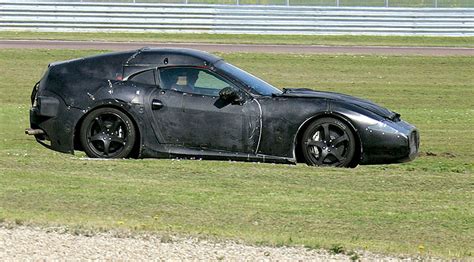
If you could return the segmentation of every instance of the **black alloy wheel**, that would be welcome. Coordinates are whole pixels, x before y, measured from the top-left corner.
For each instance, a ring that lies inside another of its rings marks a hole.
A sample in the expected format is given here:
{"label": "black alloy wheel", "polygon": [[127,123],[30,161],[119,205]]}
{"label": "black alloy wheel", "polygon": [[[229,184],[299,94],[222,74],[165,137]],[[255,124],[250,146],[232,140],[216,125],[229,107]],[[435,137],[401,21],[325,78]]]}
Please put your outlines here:
{"label": "black alloy wheel", "polygon": [[84,150],[89,157],[94,158],[126,158],[132,152],[136,138],[136,134],[134,125],[130,118],[124,113],[117,109],[111,108],[99,108],[99,109],[92,111],[83,121],[80,132],[80,139]]}
{"label": "black alloy wheel", "polygon": [[348,125],[337,119],[331,118],[321,118],[310,124],[303,134],[301,144],[304,157],[308,165],[344,167],[348,167],[353,166],[352,161],[355,154],[355,149],[356,147],[354,135],[348,126]]}

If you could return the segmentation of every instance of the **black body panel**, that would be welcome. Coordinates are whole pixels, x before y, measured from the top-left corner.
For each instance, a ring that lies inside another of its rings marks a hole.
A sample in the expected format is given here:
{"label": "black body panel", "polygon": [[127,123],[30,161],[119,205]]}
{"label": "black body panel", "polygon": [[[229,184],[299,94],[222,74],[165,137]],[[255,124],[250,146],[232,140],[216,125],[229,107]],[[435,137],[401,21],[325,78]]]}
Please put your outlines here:
{"label": "black body panel", "polygon": [[[31,128],[41,130],[45,133],[35,135],[38,141],[54,150],[70,153],[82,149],[77,139],[82,120],[90,112],[99,107],[113,107],[122,110],[132,119],[139,135],[137,146],[137,157],[188,157],[209,159],[295,163],[297,159],[300,136],[309,123],[319,118],[330,116],[345,122],[352,129],[357,139],[359,164],[399,163],[411,160],[416,157],[419,145],[419,133],[414,127],[400,119],[400,115],[366,100],[335,93],[314,91],[307,89],[287,89],[273,95],[260,95],[243,81],[221,70],[222,59],[213,55],[199,51],[183,49],[142,49],[134,51],[112,53],[51,64],[32,94],[32,108],[30,114]],[[238,91],[240,100],[231,103],[217,96],[167,89],[161,84],[160,68],[178,67],[182,66],[196,68],[209,71],[232,84],[232,88]],[[136,76],[151,69],[149,81],[138,80]]]}

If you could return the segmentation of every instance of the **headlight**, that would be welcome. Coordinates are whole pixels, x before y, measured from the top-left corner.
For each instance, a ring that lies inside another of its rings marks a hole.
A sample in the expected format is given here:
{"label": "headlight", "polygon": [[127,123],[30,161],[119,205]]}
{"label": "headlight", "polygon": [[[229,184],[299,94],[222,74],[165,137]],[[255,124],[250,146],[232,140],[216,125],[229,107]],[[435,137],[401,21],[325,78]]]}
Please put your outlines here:
{"label": "headlight", "polygon": [[392,127],[384,121],[383,122],[379,122],[373,125],[371,125],[367,127],[367,131],[371,132],[375,131],[384,134],[400,134],[400,131]]}

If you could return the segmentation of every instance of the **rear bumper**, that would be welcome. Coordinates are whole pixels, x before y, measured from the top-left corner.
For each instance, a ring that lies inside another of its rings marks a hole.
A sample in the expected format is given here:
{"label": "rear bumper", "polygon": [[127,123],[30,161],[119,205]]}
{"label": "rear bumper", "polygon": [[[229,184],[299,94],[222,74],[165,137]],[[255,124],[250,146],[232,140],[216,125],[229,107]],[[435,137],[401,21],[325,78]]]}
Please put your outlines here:
{"label": "rear bumper", "polygon": [[68,153],[74,153],[74,128],[77,121],[83,114],[81,110],[73,108],[67,107],[62,100],[54,95],[49,95],[47,96],[38,96],[36,105],[33,106],[30,110],[30,128],[24,130],[26,134],[34,136],[38,143],[48,148],[59,152]]}

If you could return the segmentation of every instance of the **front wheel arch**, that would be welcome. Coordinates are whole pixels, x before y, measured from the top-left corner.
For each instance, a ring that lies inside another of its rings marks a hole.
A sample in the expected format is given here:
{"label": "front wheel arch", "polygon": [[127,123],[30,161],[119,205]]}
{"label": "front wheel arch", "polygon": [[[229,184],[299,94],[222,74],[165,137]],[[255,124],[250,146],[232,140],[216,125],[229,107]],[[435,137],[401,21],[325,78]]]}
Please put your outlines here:
{"label": "front wheel arch", "polygon": [[346,124],[350,129],[354,135],[356,148],[355,149],[355,154],[351,162],[348,167],[354,168],[360,163],[363,150],[360,136],[356,129],[350,120],[346,117],[342,115],[335,112],[329,113],[324,113],[316,115],[304,121],[298,129],[297,133],[294,139],[294,155],[296,159],[297,163],[306,163],[302,151],[302,147],[301,143],[302,137],[306,129],[315,121],[322,118],[327,118],[327,117],[336,119]]}
{"label": "front wheel arch", "polygon": [[83,151],[84,150],[81,144],[80,137],[80,131],[84,120],[89,114],[98,109],[105,108],[111,108],[116,109],[127,115],[133,123],[135,130],[136,137],[134,146],[130,155],[131,158],[139,158],[141,150],[141,129],[136,120],[130,113],[125,110],[123,106],[118,105],[114,104],[103,104],[95,107],[82,116],[76,124],[74,128],[74,146],[75,150]]}

